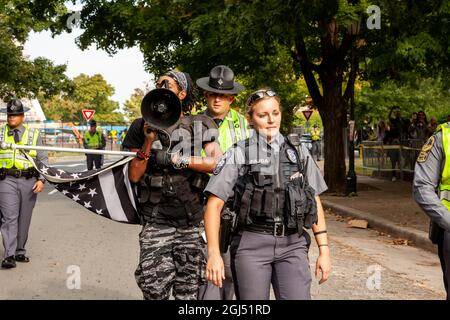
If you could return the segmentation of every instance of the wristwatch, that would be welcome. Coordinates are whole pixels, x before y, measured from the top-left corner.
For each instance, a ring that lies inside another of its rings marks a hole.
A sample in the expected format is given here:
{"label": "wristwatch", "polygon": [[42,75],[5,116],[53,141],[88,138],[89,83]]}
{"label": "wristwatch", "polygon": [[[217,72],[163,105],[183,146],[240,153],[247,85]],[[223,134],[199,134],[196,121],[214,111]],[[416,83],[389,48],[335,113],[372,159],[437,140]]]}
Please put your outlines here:
{"label": "wristwatch", "polygon": [[41,181],[44,185],[46,181],[46,180],[42,178],[38,179],[38,181]]}

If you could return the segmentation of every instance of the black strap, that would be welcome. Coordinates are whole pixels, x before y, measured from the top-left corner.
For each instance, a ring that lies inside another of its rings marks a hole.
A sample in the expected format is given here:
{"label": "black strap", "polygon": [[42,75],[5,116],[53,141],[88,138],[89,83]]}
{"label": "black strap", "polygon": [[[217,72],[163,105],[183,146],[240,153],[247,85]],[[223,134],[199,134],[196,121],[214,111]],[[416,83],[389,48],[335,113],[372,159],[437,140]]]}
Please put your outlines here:
{"label": "black strap", "polygon": [[13,129],[14,139],[15,143],[19,143],[20,142],[19,131],[18,129]]}
{"label": "black strap", "polygon": [[287,141],[288,145],[292,147],[296,151],[297,155],[297,165],[299,169],[299,171],[303,176],[303,185],[307,184],[308,180],[307,175],[307,171],[309,159],[306,155],[305,159],[306,163],[304,163],[304,161],[301,156],[303,155],[300,144],[293,143],[292,138],[291,140],[289,135]]}

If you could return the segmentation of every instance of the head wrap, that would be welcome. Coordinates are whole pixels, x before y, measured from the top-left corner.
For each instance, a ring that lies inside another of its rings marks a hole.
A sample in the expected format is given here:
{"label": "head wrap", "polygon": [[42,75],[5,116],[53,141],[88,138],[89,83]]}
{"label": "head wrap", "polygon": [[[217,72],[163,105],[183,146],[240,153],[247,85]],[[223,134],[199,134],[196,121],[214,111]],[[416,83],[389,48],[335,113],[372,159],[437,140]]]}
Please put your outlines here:
{"label": "head wrap", "polygon": [[183,90],[187,92],[188,90],[188,82],[186,76],[183,72],[180,72],[173,70],[166,72],[164,75],[168,76],[175,80],[181,88]]}

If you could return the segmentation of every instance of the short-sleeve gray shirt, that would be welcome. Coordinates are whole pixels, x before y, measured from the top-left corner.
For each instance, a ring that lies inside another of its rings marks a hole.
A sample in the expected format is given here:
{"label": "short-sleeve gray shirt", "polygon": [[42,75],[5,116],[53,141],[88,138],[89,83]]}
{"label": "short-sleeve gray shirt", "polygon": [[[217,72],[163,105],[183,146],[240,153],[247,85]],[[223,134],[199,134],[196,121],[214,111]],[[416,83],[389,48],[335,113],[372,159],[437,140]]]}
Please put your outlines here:
{"label": "short-sleeve gray shirt", "polygon": [[[245,153],[245,149],[246,143],[250,145],[257,145],[257,150],[258,154],[266,154],[267,151],[270,150],[268,158],[271,164],[268,168],[271,174],[278,174],[280,155],[280,151],[286,142],[284,137],[280,134],[270,144],[261,136],[257,134],[253,134],[248,140],[241,141],[236,144],[227,151],[217,165],[205,189],[205,194],[208,196],[212,194],[226,202],[234,193],[234,188],[238,180],[244,176],[245,172],[245,164],[248,163]],[[300,157],[305,160],[306,174],[309,184],[313,187],[317,196],[327,190],[327,186],[324,180],[319,168],[306,147],[302,144]],[[269,172],[264,173],[269,175]],[[258,157],[259,159],[265,157]]]}
{"label": "short-sleeve gray shirt", "polygon": [[448,209],[442,204],[437,191],[441,177],[445,161],[445,154],[443,146],[442,132],[438,132],[430,138],[423,147],[415,166],[413,188],[413,196],[416,201],[430,218],[442,228],[450,232],[450,215]]}

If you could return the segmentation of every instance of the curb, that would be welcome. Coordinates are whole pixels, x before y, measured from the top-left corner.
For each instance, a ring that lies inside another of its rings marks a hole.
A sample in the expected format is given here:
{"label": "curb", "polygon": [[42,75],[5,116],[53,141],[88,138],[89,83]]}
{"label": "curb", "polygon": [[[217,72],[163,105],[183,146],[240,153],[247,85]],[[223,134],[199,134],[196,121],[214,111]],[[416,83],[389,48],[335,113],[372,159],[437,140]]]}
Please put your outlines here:
{"label": "curb", "polygon": [[368,221],[369,227],[398,238],[406,239],[412,241],[412,245],[435,253],[437,253],[437,246],[432,244],[428,237],[428,233],[408,227],[403,227],[396,225],[391,221],[384,218],[378,217],[368,212],[359,210],[336,204],[326,200],[321,200],[322,204],[325,209],[331,209],[340,215],[347,217],[351,217]]}

